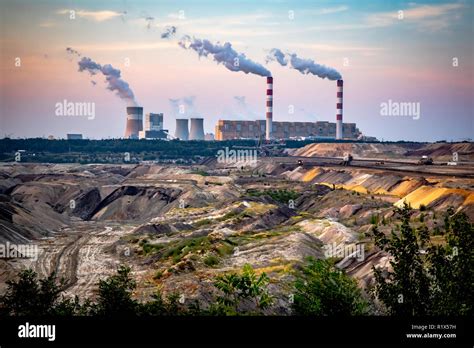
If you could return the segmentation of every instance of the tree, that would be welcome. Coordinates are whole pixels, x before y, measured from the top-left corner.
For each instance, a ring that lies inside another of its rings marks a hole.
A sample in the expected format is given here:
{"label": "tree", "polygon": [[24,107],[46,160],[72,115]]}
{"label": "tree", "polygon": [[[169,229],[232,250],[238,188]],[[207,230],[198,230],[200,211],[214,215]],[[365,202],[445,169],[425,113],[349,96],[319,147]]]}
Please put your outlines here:
{"label": "tree", "polygon": [[[21,316],[27,316],[50,315],[55,314],[55,307],[61,303],[60,297],[61,289],[59,284],[57,284],[55,275],[53,274],[46,278],[39,280],[36,272],[30,269],[22,271],[18,274],[19,278],[17,281],[8,281],[5,295],[0,297],[0,311],[2,315]],[[64,311],[68,308],[67,303],[63,303],[60,310]]]}
{"label": "tree", "polygon": [[232,273],[220,276],[215,279],[214,286],[223,294],[217,297],[216,305],[210,308],[210,314],[225,315],[237,315],[245,311],[251,314],[256,314],[260,313],[271,305],[272,299],[267,288],[269,281],[268,276],[264,272],[258,277],[250,264],[245,264],[241,274],[236,273]]}
{"label": "tree", "polygon": [[341,270],[337,269],[330,261],[324,260],[317,260],[309,257],[307,265],[303,267],[302,273],[295,282],[295,290],[293,308],[294,312],[299,315],[336,316],[361,315],[367,313],[368,307],[367,303],[363,298],[360,291],[355,281],[348,276]]}
{"label": "tree", "polygon": [[138,308],[138,302],[132,298],[132,293],[136,288],[136,283],[130,276],[131,268],[124,266],[120,266],[116,274],[111,276],[105,280],[99,280],[99,291],[97,303],[93,305],[92,313],[101,316],[131,316],[136,315]]}
{"label": "tree", "polygon": [[373,233],[377,246],[391,255],[391,271],[374,268],[375,282],[374,293],[390,314],[397,315],[464,315],[473,313],[473,296],[471,288],[474,281],[473,232],[473,224],[469,223],[466,215],[462,213],[455,214],[453,210],[448,210],[445,219],[445,243],[440,245],[432,245],[428,228],[424,225],[415,230],[410,224],[411,209],[406,203],[402,209],[396,209],[396,213],[400,216],[401,224],[399,233],[392,231],[389,238],[374,226]]}

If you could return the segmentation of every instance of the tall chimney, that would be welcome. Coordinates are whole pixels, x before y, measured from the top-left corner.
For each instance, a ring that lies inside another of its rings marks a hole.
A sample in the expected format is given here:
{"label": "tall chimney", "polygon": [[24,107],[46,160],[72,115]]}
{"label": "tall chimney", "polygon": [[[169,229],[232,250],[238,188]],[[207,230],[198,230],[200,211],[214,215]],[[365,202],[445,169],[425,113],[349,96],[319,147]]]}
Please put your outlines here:
{"label": "tall chimney", "polygon": [[267,77],[267,81],[266,102],[266,140],[270,140],[272,137],[272,123],[273,101],[273,77]]}
{"label": "tall chimney", "polygon": [[139,135],[139,132],[143,130],[143,107],[127,107],[126,112],[127,110],[127,118],[125,134],[125,138],[138,139]]}
{"label": "tall chimney", "polygon": [[189,138],[191,140],[204,140],[203,118],[190,118],[191,122]]}
{"label": "tall chimney", "polygon": [[176,124],[175,137],[180,139],[181,140],[188,140],[189,136],[188,121],[188,119],[176,119]]}
{"label": "tall chimney", "polygon": [[343,137],[343,80],[337,80],[337,101],[336,110],[337,108],[336,115],[336,139],[342,139]]}

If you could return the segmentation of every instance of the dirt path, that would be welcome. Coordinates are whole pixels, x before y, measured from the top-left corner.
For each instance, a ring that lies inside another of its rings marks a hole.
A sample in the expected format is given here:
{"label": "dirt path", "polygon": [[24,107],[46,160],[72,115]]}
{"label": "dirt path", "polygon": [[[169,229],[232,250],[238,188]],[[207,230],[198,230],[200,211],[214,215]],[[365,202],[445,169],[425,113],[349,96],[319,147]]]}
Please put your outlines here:
{"label": "dirt path", "polygon": [[93,223],[78,223],[59,234],[53,239],[46,239],[39,242],[40,255],[37,260],[32,266],[41,278],[47,276],[54,271],[59,279],[64,279],[63,289],[66,295],[90,296],[97,290],[98,281],[114,273],[120,262],[115,250],[108,250],[129,228],[124,225],[103,225],[96,222]]}

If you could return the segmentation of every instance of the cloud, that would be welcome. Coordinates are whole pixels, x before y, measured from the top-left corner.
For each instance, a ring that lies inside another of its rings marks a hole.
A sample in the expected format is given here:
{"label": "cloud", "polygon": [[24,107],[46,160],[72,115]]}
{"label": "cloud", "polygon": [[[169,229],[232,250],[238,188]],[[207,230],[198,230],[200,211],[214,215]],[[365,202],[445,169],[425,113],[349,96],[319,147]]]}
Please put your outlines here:
{"label": "cloud", "polygon": [[[367,15],[361,22],[352,23],[334,24],[311,26],[307,27],[306,30],[317,31],[345,31],[389,27],[396,24],[405,23],[415,26],[419,29],[434,31],[443,29],[449,27],[451,24],[456,23],[456,18],[460,15],[459,11],[467,6],[463,3],[458,2],[454,3],[435,5],[421,5],[411,4],[409,8],[384,12],[380,12]],[[399,11],[403,11],[403,19],[399,19]]]}
{"label": "cloud", "polygon": [[[336,13],[346,11],[350,8],[349,7],[344,5],[339,6],[326,8],[325,8],[313,11],[310,11],[310,14],[315,15],[323,15]],[[306,14],[309,12],[305,11],[305,15]]]}
{"label": "cloud", "polygon": [[60,14],[65,14],[70,15],[71,11],[75,11],[75,16],[83,18],[93,20],[99,22],[106,21],[121,16],[125,13],[108,10],[96,11],[79,10],[67,9],[61,9],[63,10],[59,10],[55,13]]}
{"label": "cloud", "polygon": [[431,5],[424,5],[416,6],[406,9],[400,9],[403,18],[399,20],[399,12],[397,11],[379,13],[371,15],[367,18],[367,24],[380,27],[392,25],[398,22],[403,21],[416,25],[421,29],[438,30],[448,27],[454,20],[453,16],[455,11],[463,8],[466,6],[461,3],[449,3],[451,4]]}

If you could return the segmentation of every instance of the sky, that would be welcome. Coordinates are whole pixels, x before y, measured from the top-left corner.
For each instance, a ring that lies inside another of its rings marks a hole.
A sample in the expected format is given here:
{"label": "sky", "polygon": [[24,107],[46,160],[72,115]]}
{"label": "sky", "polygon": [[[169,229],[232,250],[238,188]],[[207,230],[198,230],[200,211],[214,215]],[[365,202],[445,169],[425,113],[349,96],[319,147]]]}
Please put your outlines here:
{"label": "sky", "polygon": [[[218,119],[249,120],[264,119],[266,80],[261,75],[231,70],[215,60],[212,54],[200,56],[188,45],[196,40],[207,40],[214,45],[229,43],[234,51],[271,73],[274,79],[273,121],[336,121],[336,81],[300,72],[289,64],[290,54],[336,70],[344,81],[344,122],[355,122],[363,134],[383,140],[455,141],[474,137],[474,6],[472,1],[314,1],[254,0],[242,1],[106,1],[0,0],[0,137],[65,137],[67,133],[79,133],[94,139],[123,137],[125,128],[127,106],[132,102],[117,95],[117,90],[110,90],[111,83],[123,87],[125,82],[144,112],[164,112],[164,127],[174,134],[175,118],[204,117],[205,132],[213,132]],[[57,104],[65,102],[94,104],[94,116],[57,114]],[[114,76],[109,82],[99,70],[79,70],[78,62],[85,57],[105,68],[108,64],[121,74],[119,82]],[[419,115],[386,115],[381,109],[388,104],[413,103],[419,107]],[[268,60],[268,54],[274,47],[286,54],[287,66]],[[177,32],[162,37],[173,25]],[[68,46],[81,55],[67,53]]]}

